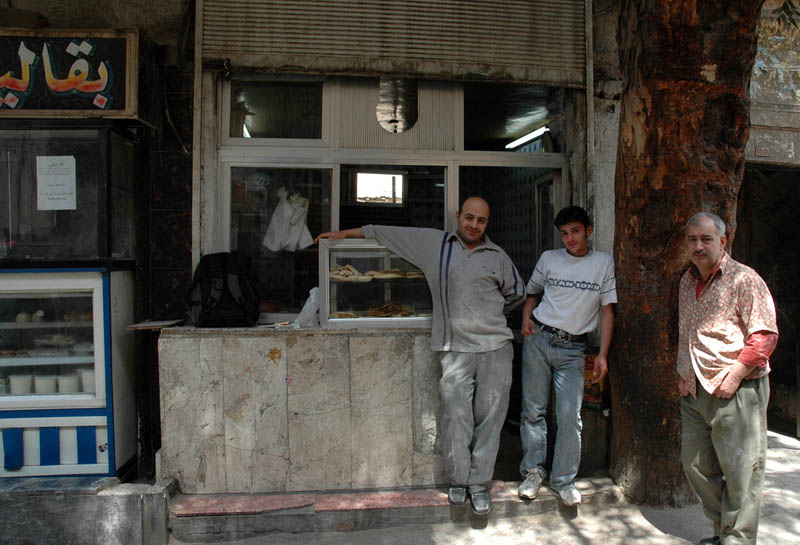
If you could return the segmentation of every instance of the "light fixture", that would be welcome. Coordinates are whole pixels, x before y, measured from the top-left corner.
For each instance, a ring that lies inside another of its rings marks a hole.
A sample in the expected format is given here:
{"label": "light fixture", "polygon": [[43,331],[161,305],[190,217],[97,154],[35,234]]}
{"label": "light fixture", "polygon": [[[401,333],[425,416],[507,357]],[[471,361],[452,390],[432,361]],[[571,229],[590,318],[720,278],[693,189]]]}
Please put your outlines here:
{"label": "light fixture", "polygon": [[543,126],[511,142],[504,147],[507,149],[513,149],[518,147],[542,135],[547,132],[549,132],[549,128],[547,126]]}

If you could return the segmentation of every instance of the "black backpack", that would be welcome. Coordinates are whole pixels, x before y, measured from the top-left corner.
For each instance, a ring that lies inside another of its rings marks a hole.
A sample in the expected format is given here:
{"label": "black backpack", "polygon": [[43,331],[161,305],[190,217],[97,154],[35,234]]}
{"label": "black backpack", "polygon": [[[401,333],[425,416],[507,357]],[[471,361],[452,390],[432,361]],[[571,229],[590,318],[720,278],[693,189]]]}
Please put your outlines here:
{"label": "black backpack", "polygon": [[252,326],[257,322],[259,315],[257,295],[249,276],[250,260],[248,256],[233,251],[203,255],[196,268],[189,296],[189,301],[193,321],[196,327],[233,327]]}

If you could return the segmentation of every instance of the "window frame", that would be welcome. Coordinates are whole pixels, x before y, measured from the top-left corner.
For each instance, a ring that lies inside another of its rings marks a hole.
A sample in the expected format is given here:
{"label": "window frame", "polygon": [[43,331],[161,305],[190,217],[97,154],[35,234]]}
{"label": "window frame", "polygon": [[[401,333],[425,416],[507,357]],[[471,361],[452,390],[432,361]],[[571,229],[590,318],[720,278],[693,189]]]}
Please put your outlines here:
{"label": "window frame", "polygon": [[[485,151],[463,150],[464,109],[456,109],[457,117],[454,122],[461,129],[455,148],[450,150],[364,149],[337,148],[334,128],[348,121],[340,118],[345,114],[339,104],[343,92],[338,78],[323,78],[323,136],[322,140],[288,139],[230,138],[229,134],[231,82],[220,81],[222,101],[218,104],[222,134],[215,156],[209,164],[218,182],[204,191],[200,213],[204,218],[198,225],[200,233],[199,243],[202,252],[230,250],[231,172],[232,167],[304,169],[325,169],[331,171],[330,206],[330,226],[333,231],[339,230],[341,209],[341,167],[345,165],[358,165],[366,170],[372,165],[388,169],[412,165],[441,167],[445,168],[444,220],[441,230],[455,231],[457,227],[456,215],[461,199],[459,173],[461,167],[524,167],[556,169],[560,171],[560,178],[554,190],[554,206],[558,209],[569,201],[569,156],[565,153],[540,152],[536,153],[520,153],[508,151]],[[463,98],[463,87],[455,90],[454,101]]]}
{"label": "window frame", "polygon": [[[407,184],[406,175],[401,172],[373,172],[368,170],[360,171],[356,171],[356,192],[356,200],[346,202],[346,204],[370,206],[402,207],[407,205]],[[358,174],[375,174],[389,176],[399,176],[401,179],[401,187],[400,202],[395,201],[391,202],[364,202],[358,200]]]}
{"label": "window frame", "polygon": [[243,160],[240,161],[222,161],[220,165],[221,171],[220,179],[224,182],[219,184],[218,201],[220,205],[220,224],[217,230],[219,234],[218,241],[223,243],[220,247],[225,251],[231,251],[231,245],[230,234],[231,230],[232,188],[231,173],[234,168],[261,168],[295,170],[331,170],[331,195],[331,207],[338,198],[333,197],[334,189],[338,195],[338,188],[333,178],[338,178],[338,168],[334,169],[333,165],[317,164],[278,163],[259,161],[252,162]]}
{"label": "window frame", "polygon": [[315,148],[328,147],[331,140],[329,132],[330,106],[330,85],[327,79],[320,77],[285,75],[269,77],[256,74],[250,74],[234,78],[238,81],[266,83],[273,81],[282,83],[293,82],[305,83],[310,82],[322,82],[322,90],[321,139],[295,138],[254,138],[234,137],[230,136],[231,124],[231,97],[232,81],[225,81],[222,86],[219,131],[220,131],[220,144],[224,146],[245,147],[310,147]]}

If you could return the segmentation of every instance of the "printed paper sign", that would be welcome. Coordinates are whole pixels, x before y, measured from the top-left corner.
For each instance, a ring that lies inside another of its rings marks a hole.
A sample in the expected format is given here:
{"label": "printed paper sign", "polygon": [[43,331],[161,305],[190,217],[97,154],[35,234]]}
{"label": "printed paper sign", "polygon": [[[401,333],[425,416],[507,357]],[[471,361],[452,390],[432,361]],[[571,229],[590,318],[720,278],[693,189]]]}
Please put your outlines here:
{"label": "printed paper sign", "polygon": [[37,170],[37,210],[76,210],[76,164],[74,156],[40,156],[36,158]]}

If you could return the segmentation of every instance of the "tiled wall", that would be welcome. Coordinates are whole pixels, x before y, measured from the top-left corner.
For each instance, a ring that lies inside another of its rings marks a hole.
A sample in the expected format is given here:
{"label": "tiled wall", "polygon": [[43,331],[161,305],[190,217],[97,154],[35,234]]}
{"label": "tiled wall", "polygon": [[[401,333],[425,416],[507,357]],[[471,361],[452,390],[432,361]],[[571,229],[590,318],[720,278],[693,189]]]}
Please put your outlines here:
{"label": "tiled wall", "polygon": [[[164,91],[159,101],[162,106],[162,125],[150,154],[151,168],[151,193],[149,207],[149,268],[148,275],[150,282],[149,311],[146,317],[154,320],[184,317],[187,293],[191,282],[191,250],[192,132],[192,73],[172,70],[160,73]],[[168,108],[174,129],[167,120],[163,107]]]}
{"label": "tiled wall", "polygon": [[161,476],[176,478],[183,493],[239,493],[389,487],[442,483],[444,479],[437,447],[439,403],[439,362],[429,347],[429,330],[399,333],[351,331],[266,332],[262,329],[217,330],[181,328],[163,331],[159,341],[162,429]]}

